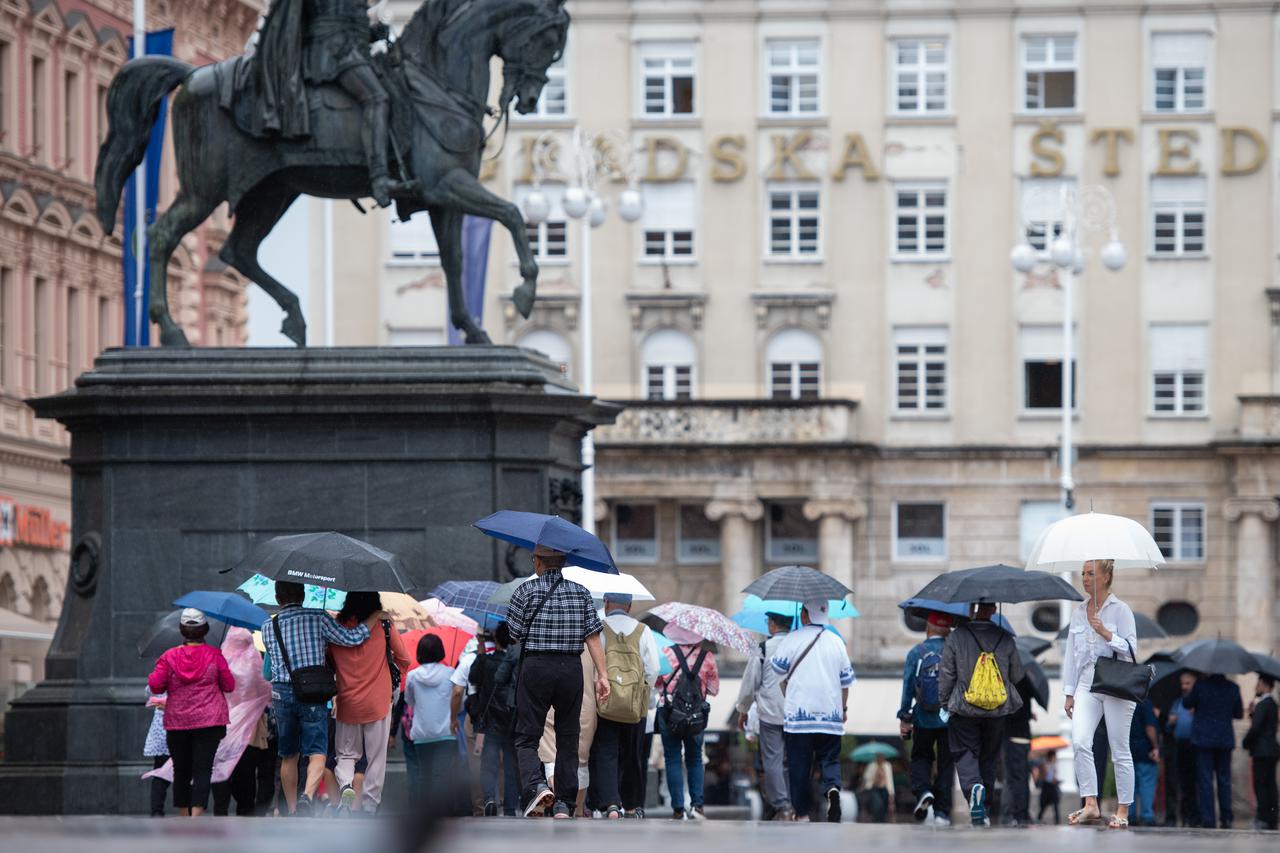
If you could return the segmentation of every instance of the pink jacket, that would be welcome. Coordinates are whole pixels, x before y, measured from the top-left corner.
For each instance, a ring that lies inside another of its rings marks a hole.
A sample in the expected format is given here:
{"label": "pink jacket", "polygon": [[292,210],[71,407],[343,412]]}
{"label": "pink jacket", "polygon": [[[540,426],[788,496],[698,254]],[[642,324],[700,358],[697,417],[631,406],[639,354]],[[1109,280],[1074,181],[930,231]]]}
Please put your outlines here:
{"label": "pink jacket", "polygon": [[184,730],[229,725],[228,703],[223,695],[235,689],[235,680],[221,651],[214,647],[202,644],[186,644],[170,649],[161,656],[147,682],[152,694],[167,693],[164,725],[166,730]]}

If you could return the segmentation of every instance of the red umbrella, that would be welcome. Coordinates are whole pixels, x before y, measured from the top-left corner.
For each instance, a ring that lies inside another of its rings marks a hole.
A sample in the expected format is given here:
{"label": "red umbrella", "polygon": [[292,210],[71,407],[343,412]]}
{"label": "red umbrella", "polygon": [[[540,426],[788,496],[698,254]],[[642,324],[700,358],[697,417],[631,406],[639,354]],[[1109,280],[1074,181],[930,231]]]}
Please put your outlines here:
{"label": "red umbrella", "polygon": [[456,667],[460,656],[468,643],[472,640],[474,635],[455,627],[449,626],[437,626],[426,629],[409,631],[402,634],[402,640],[411,659],[411,665],[408,672],[417,667],[416,654],[417,645],[423,636],[432,635],[439,637],[444,645],[445,657],[442,663],[451,667]]}

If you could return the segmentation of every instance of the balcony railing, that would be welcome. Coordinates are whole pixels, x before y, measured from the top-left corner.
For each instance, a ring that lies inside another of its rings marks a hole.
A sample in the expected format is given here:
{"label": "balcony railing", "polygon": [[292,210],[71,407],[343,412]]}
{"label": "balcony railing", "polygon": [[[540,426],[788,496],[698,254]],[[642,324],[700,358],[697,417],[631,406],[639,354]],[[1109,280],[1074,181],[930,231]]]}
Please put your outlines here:
{"label": "balcony railing", "polygon": [[821,400],[697,400],[680,402],[664,401],[617,401],[626,407],[613,424],[599,427],[594,431],[596,443],[601,446],[644,445],[680,445],[845,444],[856,442],[855,419],[857,403],[849,400],[825,399]]}

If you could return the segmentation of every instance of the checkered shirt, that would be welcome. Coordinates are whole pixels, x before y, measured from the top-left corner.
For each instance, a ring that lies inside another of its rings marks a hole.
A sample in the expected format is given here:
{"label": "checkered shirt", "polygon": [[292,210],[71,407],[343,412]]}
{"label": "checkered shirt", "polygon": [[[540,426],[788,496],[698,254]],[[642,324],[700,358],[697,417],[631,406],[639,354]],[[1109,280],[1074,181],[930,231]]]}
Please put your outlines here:
{"label": "checkered shirt", "polygon": [[[350,647],[360,645],[371,636],[368,627],[362,624],[350,629],[340,625],[325,610],[305,609],[298,605],[287,605],[277,614],[281,635],[288,650],[290,661],[295,669],[324,665],[326,661],[326,644]],[[269,618],[262,626],[262,639],[270,660],[273,683],[289,684],[290,676],[278,643],[272,622]]]}
{"label": "checkered shirt", "polygon": [[581,585],[568,580],[561,580],[533,623],[529,625],[529,620],[550,591],[559,573],[548,571],[542,576],[521,584],[513,593],[508,609],[508,625],[513,641],[524,643],[524,650],[531,652],[556,652],[581,655],[585,639],[602,631],[603,627],[589,591]]}

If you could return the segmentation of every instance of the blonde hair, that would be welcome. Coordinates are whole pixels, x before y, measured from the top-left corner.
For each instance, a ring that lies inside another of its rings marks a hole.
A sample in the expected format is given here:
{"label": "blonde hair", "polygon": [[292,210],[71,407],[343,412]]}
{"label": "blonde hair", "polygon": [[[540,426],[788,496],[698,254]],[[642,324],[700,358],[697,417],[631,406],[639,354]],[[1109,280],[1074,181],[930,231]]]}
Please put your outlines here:
{"label": "blonde hair", "polygon": [[1114,559],[1107,559],[1105,560],[1094,560],[1086,561],[1086,563],[1093,563],[1096,574],[1105,574],[1107,589],[1110,590],[1114,582],[1114,571],[1115,563]]}

